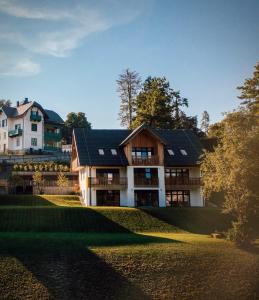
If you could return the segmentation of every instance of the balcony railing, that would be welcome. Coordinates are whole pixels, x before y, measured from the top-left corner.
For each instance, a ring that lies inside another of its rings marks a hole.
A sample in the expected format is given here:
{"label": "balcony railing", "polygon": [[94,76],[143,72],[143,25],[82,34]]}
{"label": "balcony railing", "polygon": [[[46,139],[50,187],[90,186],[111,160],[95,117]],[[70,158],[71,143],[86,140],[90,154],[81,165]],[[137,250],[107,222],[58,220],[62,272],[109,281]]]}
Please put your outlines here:
{"label": "balcony railing", "polygon": [[146,166],[157,165],[159,164],[159,160],[158,156],[154,155],[150,157],[136,157],[132,156],[132,164],[135,165],[141,165]]}
{"label": "balcony railing", "polygon": [[30,121],[39,122],[43,119],[42,118],[41,115],[37,115],[31,114],[30,117]]}
{"label": "balcony railing", "polygon": [[147,178],[144,176],[134,176],[134,186],[139,187],[157,187],[159,184],[159,179],[156,177]]}
{"label": "balcony railing", "polygon": [[185,177],[166,177],[165,180],[165,184],[167,187],[184,186],[200,186],[201,184],[201,178]]}
{"label": "balcony railing", "polygon": [[9,131],[8,134],[9,137],[14,137],[22,135],[23,130],[19,128],[18,129],[12,130]]}
{"label": "balcony railing", "polygon": [[112,178],[100,177],[88,177],[89,185],[91,184],[92,187],[106,187],[117,186],[126,187],[127,185],[127,178],[125,177],[116,177]]}
{"label": "balcony railing", "polygon": [[45,141],[48,140],[56,141],[60,141],[62,138],[62,137],[61,133],[53,132],[44,132],[44,137]]}

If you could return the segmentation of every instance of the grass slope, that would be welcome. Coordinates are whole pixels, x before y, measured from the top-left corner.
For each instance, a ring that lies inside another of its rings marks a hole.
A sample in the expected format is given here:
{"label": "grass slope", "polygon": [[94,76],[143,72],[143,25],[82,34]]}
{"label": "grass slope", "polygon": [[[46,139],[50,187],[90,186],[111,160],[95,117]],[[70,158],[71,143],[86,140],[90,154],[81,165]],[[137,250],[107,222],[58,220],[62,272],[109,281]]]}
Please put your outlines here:
{"label": "grass slope", "polygon": [[13,233],[1,233],[0,238],[0,299],[145,299],[258,299],[259,293],[259,254],[238,249],[226,241],[213,239],[203,235],[184,233],[122,234],[89,234]]}
{"label": "grass slope", "polygon": [[0,197],[0,299],[132,299],[169,299],[259,299],[259,244],[251,252],[236,248],[232,243],[211,238],[207,235],[196,233],[208,233],[216,229],[220,230],[226,227],[230,220],[215,209],[180,209],[90,208],[81,207],[78,198],[73,196],[43,196]]}

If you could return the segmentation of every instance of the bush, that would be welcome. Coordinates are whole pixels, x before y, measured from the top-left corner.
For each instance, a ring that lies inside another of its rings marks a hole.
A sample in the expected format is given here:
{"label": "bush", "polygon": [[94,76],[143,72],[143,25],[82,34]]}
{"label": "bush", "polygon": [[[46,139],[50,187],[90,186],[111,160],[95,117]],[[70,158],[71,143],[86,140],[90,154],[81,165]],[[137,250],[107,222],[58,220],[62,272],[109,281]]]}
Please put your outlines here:
{"label": "bush", "polygon": [[29,171],[52,172],[52,171],[59,172],[57,171],[64,172],[69,172],[70,168],[69,165],[63,162],[60,162],[49,161],[45,162],[34,162],[18,163],[13,166],[13,171]]}
{"label": "bush", "polygon": [[228,230],[226,234],[228,239],[234,242],[239,246],[246,246],[250,244],[249,232],[248,223],[243,221],[233,221],[232,223],[232,227]]}

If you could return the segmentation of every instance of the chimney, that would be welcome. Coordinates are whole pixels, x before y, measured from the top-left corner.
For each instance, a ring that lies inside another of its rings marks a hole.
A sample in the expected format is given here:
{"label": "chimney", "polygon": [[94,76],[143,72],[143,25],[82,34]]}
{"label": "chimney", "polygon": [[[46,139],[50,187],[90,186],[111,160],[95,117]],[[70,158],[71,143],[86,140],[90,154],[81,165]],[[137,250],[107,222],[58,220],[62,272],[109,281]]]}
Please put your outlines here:
{"label": "chimney", "polygon": [[24,104],[27,104],[28,102],[28,98],[25,98],[24,100]]}
{"label": "chimney", "polygon": [[19,101],[17,101],[17,107],[19,107]]}

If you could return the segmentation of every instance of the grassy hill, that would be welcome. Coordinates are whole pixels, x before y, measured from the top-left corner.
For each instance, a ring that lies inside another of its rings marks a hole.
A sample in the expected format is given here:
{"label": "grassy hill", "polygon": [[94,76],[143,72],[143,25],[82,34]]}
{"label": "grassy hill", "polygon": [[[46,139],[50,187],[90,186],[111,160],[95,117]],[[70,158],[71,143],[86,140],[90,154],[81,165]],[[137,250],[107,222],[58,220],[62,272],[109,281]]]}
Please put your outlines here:
{"label": "grassy hill", "polygon": [[212,208],[146,208],[140,209],[116,207],[102,207],[90,208],[82,207],[77,196],[45,196],[16,196],[0,197],[0,218],[2,221],[0,224],[0,231],[17,231],[70,232],[111,232],[115,233],[124,232],[171,232],[188,231],[198,233],[210,233],[216,230],[223,230],[228,226],[229,218],[221,214],[219,210]]}
{"label": "grassy hill", "polygon": [[0,299],[98,299],[139,299],[143,300],[160,299],[259,299],[259,243],[251,250],[243,250],[224,240],[212,238],[207,234],[216,229],[220,230],[225,228],[230,220],[216,209],[200,208],[179,209],[155,208],[136,209],[132,208],[83,208],[76,196],[45,196],[0,196]]}

